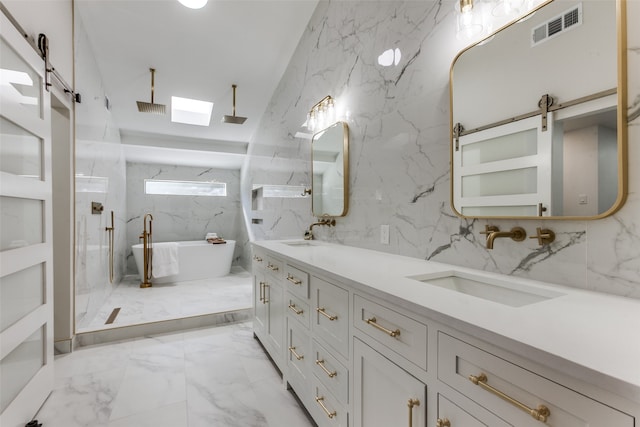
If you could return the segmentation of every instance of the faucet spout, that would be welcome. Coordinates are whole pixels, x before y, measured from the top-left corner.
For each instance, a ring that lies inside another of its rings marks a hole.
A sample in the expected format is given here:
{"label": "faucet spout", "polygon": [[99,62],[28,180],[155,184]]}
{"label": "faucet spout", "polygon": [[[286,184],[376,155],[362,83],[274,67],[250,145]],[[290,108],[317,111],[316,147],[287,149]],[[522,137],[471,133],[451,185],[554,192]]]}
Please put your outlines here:
{"label": "faucet spout", "polygon": [[312,231],[314,226],[322,225],[327,226],[335,226],[336,222],[335,218],[330,219],[328,218],[319,219],[319,220],[320,221],[312,223],[309,227],[309,229],[305,231],[304,238],[306,240],[313,240],[314,238]]}
{"label": "faucet spout", "polygon": [[521,241],[525,240],[526,236],[526,231],[521,227],[514,227],[509,231],[499,231],[497,230],[488,232],[487,235],[486,245],[487,249],[493,249],[495,239],[498,238],[508,237],[515,241]]}

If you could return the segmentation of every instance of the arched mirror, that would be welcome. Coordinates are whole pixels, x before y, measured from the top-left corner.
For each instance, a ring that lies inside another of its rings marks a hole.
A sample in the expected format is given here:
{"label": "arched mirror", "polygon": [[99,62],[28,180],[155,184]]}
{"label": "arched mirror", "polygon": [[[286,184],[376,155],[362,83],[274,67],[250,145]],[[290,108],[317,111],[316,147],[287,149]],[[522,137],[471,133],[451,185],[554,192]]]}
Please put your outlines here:
{"label": "arched mirror", "polygon": [[329,216],[333,217],[346,216],[348,209],[348,180],[349,172],[348,147],[349,139],[347,122],[337,122],[327,128],[314,134],[312,140],[312,209],[313,215],[318,217]]}
{"label": "arched mirror", "polygon": [[622,206],[626,197],[627,129],[626,117],[625,0],[554,0],[543,5],[524,18],[508,26],[481,42],[461,52],[453,62],[450,75],[451,113],[452,207],[462,217],[493,217],[593,219],[610,215]]}

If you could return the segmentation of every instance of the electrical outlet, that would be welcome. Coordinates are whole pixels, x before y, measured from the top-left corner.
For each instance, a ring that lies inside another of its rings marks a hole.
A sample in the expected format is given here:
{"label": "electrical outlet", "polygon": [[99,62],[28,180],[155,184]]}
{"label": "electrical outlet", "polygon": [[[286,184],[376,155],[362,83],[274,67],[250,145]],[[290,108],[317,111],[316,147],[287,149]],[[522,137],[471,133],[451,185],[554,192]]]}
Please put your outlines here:
{"label": "electrical outlet", "polygon": [[380,228],[380,243],[383,244],[387,245],[390,243],[389,230],[389,225],[381,225]]}

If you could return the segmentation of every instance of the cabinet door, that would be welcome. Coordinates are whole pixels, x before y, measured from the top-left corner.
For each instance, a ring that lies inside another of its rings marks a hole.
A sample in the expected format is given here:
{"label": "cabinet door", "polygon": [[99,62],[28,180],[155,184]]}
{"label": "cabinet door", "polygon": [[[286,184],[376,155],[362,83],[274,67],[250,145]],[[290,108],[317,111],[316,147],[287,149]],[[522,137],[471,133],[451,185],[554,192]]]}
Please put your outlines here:
{"label": "cabinet door", "polygon": [[282,286],[277,282],[270,279],[267,279],[264,292],[267,298],[268,314],[267,332],[268,336],[268,341],[273,348],[279,355],[283,354],[285,318],[284,295]]}
{"label": "cabinet door", "polygon": [[268,307],[265,301],[265,280],[263,274],[256,274],[254,277],[254,325],[253,323],[254,332],[260,337],[264,337],[267,331],[268,313]]}
{"label": "cabinet door", "polygon": [[401,427],[405,426],[414,427],[426,427],[426,386],[421,382],[383,356],[359,340],[354,338],[354,427]]}

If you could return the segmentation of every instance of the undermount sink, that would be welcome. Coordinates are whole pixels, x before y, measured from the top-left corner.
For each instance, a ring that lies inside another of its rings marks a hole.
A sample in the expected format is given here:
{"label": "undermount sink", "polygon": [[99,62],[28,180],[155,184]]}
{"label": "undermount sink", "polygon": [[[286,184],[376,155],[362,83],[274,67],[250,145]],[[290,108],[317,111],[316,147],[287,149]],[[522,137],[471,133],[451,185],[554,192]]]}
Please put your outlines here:
{"label": "undermount sink", "polygon": [[285,245],[294,247],[311,246],[317,246],[320,244],[314,241],[300,240],[298,241],[283,242]]}
{"label": "undermount sink", "polygon": [[547,300],[565,295],[565,294],[551,290],[534,287],[519,283],[515,284],[506,280],[483,277],[466,272],[452,271],[430,274],[407,277],[431,285],[462,293],[483,299],[514,307],[519,307]]}

